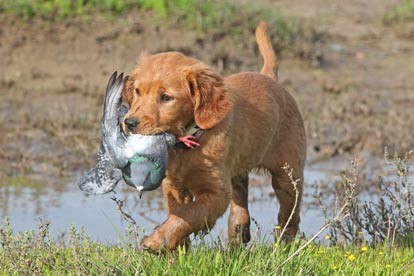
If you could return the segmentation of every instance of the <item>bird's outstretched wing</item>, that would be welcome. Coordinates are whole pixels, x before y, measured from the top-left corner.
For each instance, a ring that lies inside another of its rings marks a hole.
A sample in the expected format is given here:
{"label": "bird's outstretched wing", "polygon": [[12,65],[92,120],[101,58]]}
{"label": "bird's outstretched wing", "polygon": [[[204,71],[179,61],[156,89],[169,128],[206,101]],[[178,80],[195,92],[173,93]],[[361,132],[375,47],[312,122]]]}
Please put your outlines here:
{"label": "bird's outstretched wing", "polygon": [[111,77],[108,83],[105,96],[103,117],[102,118],[102,138],[104,146],[114,162],[114,164],[117,168],[121,168],[125,167],[128,161],[124,149],[126,139],[121,131],[120,126],[122,120],[128,110],[126,107],[121,105],[122,99],[122,93],[127,76],[124,78],[122,72],[118,77],[116,71]]}
{"label": "bird's outstretched wing", "polygon": [[87,194],[103,194],[111,192],[116,186],[122,177],[122,171],[114,166],[112,159],[107,153],[102,143],[97,157],[97,163],[95,167],[87,171],[87,173],[79,179],[77,183],[80,190],[81,190]]}
{"label": "bird's outstretched wing", "polygon": [[110,133],[113,133],[118,125],[118,110],[121,104],[122,97],[122,93],[124,86],[125,79],[122,72],[118,77],[115,71],[110,78],[107,85],[105,96],[103,113],[102,120],[102,124],[103,136]]}
{"label": "bird's outstretched wing", "polygon": [[108,82],[105,96],[103,116],[102,117],[102,139],[99,152],[98,151],[97,162],[95,168],[90,169],[87,173],[78,180],[78,187],[87,194],[104,194],[112,191],[121,179],[122,177],[121,165],[126,165],[127,161],[125,158],[124,162],[117,152],[117,139],[120,131],[119,126],[118,110],[120,107],[123,89],[125,80],[122,73],[118,77],[115,71]]}

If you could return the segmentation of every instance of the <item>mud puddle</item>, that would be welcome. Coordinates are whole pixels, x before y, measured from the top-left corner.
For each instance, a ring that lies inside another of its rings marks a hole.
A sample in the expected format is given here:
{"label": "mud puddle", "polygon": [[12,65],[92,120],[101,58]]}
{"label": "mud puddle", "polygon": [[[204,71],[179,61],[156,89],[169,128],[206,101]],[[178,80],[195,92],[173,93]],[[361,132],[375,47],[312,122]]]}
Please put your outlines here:
{"label": "mud puddle", "polygon": [[[64,185],[56,183],[55,187],[65,187],[60,189],[54,189],[36,182],[23,188],[17,183],[0,187],[0,197],[1,217],[9,217],[14,231],[22,231],[36,229],[41,222],[50,221],[51,234],[56,237],[67,231],[72,224],[77,228],[84,226],[85,233],[93,239],[110,244],[121,242],[125,234],[126,224],[121,217],[115,202],[111,198],[114,194],[98,196],[85,196],[78,190],[74,179],[67,181]],[[252,174],[249,190],[249,201],[251,216],[258,224],[252,223],[251,231],[258,234],[258,238],[263,239],[273,238],[273,231],[277,221],[278,204],[270,184],[270,178],[265,175]],[[132,215],[142,231],[149,233],[166,218],[164,210],[164,201],[160,190],[144,193],[143,197],[139,200],[138,193],[120,183],[121,189],[117,189],[116,198],[124,200],[125,211]],[[307,202],[312,201],[312,192],[305,189],[305,196],[302,211],[302,218],[301,229],[306,235],[310,235],[318,230],[324,222],[323,214],[314,208],[309,208]],[[329,182],[335,178],[327,172],[307,170],[305,175],[307,184],[320,181]],[[210,236],[226,240],[228,211],[219,219]]]}

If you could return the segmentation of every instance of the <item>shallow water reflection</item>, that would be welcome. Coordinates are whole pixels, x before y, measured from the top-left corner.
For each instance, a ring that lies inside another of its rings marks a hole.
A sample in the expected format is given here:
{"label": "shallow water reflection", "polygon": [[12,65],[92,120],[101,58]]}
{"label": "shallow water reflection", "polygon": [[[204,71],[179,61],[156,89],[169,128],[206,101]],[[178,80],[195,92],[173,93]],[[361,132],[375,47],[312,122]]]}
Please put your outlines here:
{"label": "shallow water reflection", "polygon": [[[51,222],[50,228],[52,235],[56,236],[68,230],[70,226],[74,224],[77,228],[84,226],[86,234],[94,240],[98,240],[105,243],[115,243],[121,240],[125,233],[126,225],[117,209],[116,204],[110,198],[113,194],[98,196],[85,196],[77,187],[73,179],[60,184],[45,186],[35,181],[28,187],[23,187],[14,181],[2,181],[0,188],[0,211],[1,217],[9,216],[13,230],[20,231],[36,229],[41,220]],[[260,238],[273,238],[273,229],[277,222],[278,204],[270,184],[270,176],[252,174],[249,195],[249,200],[251,217],[257,221],[260,229]],[[125,201],[125,210],[134,217],[141,229],[148,233],[165,219],[164,202],[160,190],[144,193],[142,199],[138,198],[138,193],[124,184],[120,184],[117,192],[116,197]],[[306,185],[302,214],[301,231],[308,235],[315,233],[324,222],[323,214],[318,210],[310,208],[307,203],[312,199],[311,185]],[[306,183],[311,184],[319,181],[330,182],[335,178],[326,172],[308,170],[305,174]],[[220,218],[212,232],[212,237],[226,238],[228,211],[224,216]],[[252,223],[252,234],[256,229],[256,225]]]}

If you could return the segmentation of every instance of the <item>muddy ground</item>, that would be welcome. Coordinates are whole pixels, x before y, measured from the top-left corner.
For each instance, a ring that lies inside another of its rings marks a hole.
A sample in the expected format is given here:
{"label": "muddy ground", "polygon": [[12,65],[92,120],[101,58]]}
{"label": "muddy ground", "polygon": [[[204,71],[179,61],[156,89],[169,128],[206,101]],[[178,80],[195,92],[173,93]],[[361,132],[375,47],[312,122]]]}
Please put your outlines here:
{"label": "muddy ground", "polygon": [[[114,70],[128,72],[133,69],[137,59],[142,51],[154,52],[177,50],[205,61],[224,75],[246,70],[255,71],[260,70],[261,62],[251,29],[237,36],[231,32],[217,32],[203,33],[182,28],[172,22],[160,20],[150,13],[134,11],[110,20],[99,17],[67,19],[59,22],[36,20],[26,22],[12,16],[0,14],[0,176],[25,176],[45,180],[78,175],[93,163],[100,138],[100,122],[104,89],[107,79]],[[311,44],[303,45],[305,55],[284,48],[280,55],[280,80],[296,99],[304,117],[308,139],[308,166],[313,166],[321,161],[332,160],[346,167],[347,160],[356,157],[363,163],[381,157],[385,146],[402,153],[414,147],[414,26],[410,23],[386,27],[382,21],[385,14],[398,1],[388,0],[355,0],[345,1],[303,0],[269,0],[262,3],[265,8],[278,9],[285,17],[296,17],[302,24],[314,28],[316,36]]]}

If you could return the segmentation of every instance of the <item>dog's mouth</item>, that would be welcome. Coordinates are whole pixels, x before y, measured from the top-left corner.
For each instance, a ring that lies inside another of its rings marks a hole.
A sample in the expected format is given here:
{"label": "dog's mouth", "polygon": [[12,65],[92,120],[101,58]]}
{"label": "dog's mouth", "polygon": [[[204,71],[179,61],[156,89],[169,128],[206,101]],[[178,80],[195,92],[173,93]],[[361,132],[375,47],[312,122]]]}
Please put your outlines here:
{"label": "dog's mouth", "polygon": [[130,131],[122,124],[122,127],[121,127],[123,135],[126,137],[130,135],[137,134],[147,136],[156,136],[168,134],[177,137],[183,136],[186,130],[182,127],[160,126],[156,127],[152,126],[146,126],[148,127],[142,126],[137,128],[136,130]]}
{"label": "dog's mouth", "polygon": [[165,127],[157,127],[155,128],[146,128],[138,129],[135,131],[131,132],[127,132],[126,135],[135,134],[143,135],[148,136],[154,136],[161,135],[169,131],[169,128]]}

